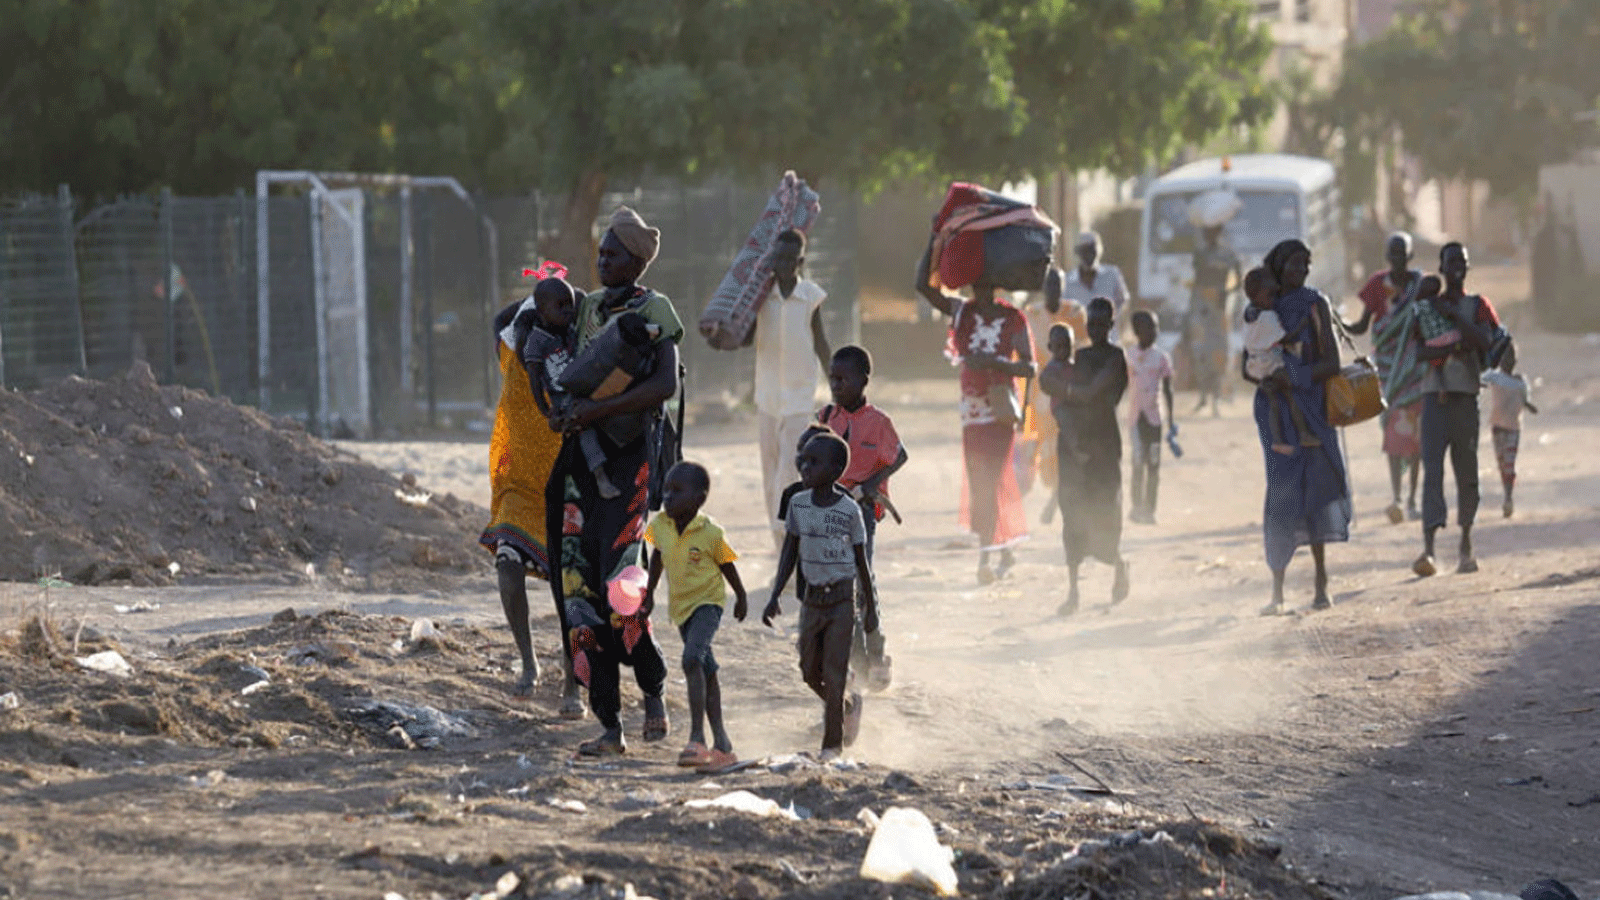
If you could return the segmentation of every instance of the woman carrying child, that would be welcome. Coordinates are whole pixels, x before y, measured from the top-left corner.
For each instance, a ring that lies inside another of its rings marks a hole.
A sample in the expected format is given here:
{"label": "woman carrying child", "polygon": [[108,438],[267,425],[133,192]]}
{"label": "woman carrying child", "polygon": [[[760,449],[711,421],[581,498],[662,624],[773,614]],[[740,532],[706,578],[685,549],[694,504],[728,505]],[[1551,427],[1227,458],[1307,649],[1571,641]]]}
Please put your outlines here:
{"label": "woman carrying child", "polygon": [[[929,254],[924,255],[918,266],[917,289],[932,307],[951,318],[946,354],[960,366],[961,415],[966,489],[962,507],[963,519],[978,536],[980,551],[976,580],[985,585],[1006,575],[1015,563],[1011,548],[1027,538],[1027,525],[1015,472],[1011,463],[1021,410],[1014,382],[1034,375],[1033,341],[1025,318],[1017,308],[997,297],[994,286],[980,281],[972,286],[973,300],[946,294],[929,284]],[[1000,552],[998,567],[990,568],[989,559],[992,551]]]}
{"label": "woman carrying child", "polygon": [[1068,336],[1052,334],[1050,377],[1041,376],[1041,388],[1057,400],[1059,488],[1064,550],[1069,571],[1069,594],[1057,614],[1070,616],[1079,606],[1078,574],[1082,562],[1091,556],[1115,567],[1111,603],[1125,600],[1129,590],[1128,564],[1120,554],[1121,518],[1121,434],[1115,410],[1129,382],[1124,351],[1109,341],[1114,325],[1113,305],[1108,298],[1096,298],[1087,305],[1087,325],[1091,343],[1071,356],[1070,366],[1064,363],[1072,348]]}
{"label": "woman carrying child", "polygon": [[[1268,418],[1273,407],[1263,389],[1256,392],[1254,414],[1265,459],[1266,483],[1263,519],[1265,555],[1273,576],[1273,595],[1261,614],[1272,615],[1282,612],[1284,575],[1298,545],[1309,545],[1316,568],[1313,609],[1329,609],[1324,544],[1347,540],[1352,511],[1346,472],[1335,431],[1326,418],[1326,380],[1340,370],[1340,360],[1332,329],[1331,306],[1322,294],[1304,285],[1311,266],[1311,250],[1298,239],[1282,241],[1267,254],[1263,266],[1280,288],[1273,308],[1289,342],[1299,346],[1285,349],[1282,369],[1272,377],[1285,381],[1305,421],[1305,429],[1320,442],[1320,446],[1294,445],[1288,454],[1273,449],[1274,424]],[[1284,434],[1294,427],[1285,404],[1279,405],[1276,429]]]}
{"label": "woman carrying child", "polygon": [[[627,566],[641,564],[650,467],[650,425],[677,388],[678,351],[683,326],[668,298],[636,283],[658,251],[660,235],[628,207],[620,207],[614,215],[598,249],[597,271],[604,290],[588,293],[578,304],[576,320],[578,355],[616,318],[634,312],[658,328],[651,374],[633,380],[626,388],[603,399],[574,398],[551,423],[566,435],[546,492],[562,502],[547,504],[547,530],[562,535],[553,566],[561,575],[551,579],[552,592],[563,619],[575,673],[588,687],[590,706],[605,731],[599,738],[580,744],[580,755],[614,755],[626,751],[620,715],[620,664],[631,665],[645,700],[644,740],[662,740],[669,731],[663,696],[666,667],[646,617],[613,615],[608,602],[608,585]],[[622,489],[619,496],[605,497],[578,444],[578,434],[595,425],[611,481]]]}

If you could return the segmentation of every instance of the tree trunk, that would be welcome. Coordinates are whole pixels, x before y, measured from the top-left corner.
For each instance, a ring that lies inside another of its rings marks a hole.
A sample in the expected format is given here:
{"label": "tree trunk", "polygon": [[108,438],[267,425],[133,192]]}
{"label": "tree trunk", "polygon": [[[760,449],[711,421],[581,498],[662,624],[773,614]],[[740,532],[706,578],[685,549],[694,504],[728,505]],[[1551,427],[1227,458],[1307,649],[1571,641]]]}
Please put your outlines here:
{"label": "tree trunk", "polygon": [[578,288],[586,290],[599,286],[595,266],[597,245],[594,227],[607,180],[604,173],[592,170],[583,173],[574,181],[566,197],[558,233],[541,242],[540,249],[543,257],[565,264],[570,269],[569,278]]}

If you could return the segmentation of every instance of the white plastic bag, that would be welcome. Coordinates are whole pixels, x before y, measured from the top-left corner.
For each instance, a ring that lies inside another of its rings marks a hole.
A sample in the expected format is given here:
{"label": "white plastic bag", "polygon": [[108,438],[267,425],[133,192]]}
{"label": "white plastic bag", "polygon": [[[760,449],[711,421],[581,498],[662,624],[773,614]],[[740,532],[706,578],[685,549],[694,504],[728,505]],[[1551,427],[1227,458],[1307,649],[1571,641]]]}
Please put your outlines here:
{"label": "white plastic bag", "polygon": [[956,896],[958,883],[953,866],[953,850],[939,843],[932,823],[921,811],[910,808],[890,807],[882,816],[873,834],[860,868],[861,877],[893,884],[900,883],[910,884],[934,891],[938,896]]}
{"label": "white plastic bag", "polygon": [[114,650],[107,650],[76,659],[77,664],[83,668],[106,673],[119,677],[130,677],[133,673],[132,667],[122,655]]}
{"label": "white plastic bag", "polygon": [[1214,189],[1202,193],[1191,201],[1188,208],[1188,213],[1191,224],[1200,228],[1213,227],[1223,225],[1237,214],[1242,207],[1242,201],[1233,191],[1224,189]]}
{"label": "white plastic bag", "polygon": [[713,799],[699,799],[686,801],[685,806],[692,808],[725,808],[762,817],[775,817],[796,820],[800,818],[794,809],[780,806],[774,800],[760,797],[746,790],[736,790],[719,796]]}

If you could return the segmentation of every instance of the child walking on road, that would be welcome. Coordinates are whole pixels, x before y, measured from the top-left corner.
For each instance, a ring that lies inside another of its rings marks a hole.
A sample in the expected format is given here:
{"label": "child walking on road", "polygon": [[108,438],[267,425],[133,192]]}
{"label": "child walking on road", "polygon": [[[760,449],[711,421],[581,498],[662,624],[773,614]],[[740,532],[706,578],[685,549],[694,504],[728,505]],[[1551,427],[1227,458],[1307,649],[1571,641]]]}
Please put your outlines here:
{"label": "child walking on road", "polygon": [[865,554],[866,531],[860,507],[836,483],[849,464],[849,447],[838,435],[822,434],[813,437],[799,454],[798,467],[805,489],[792,497],[786,517],[786,534],[769,602],[763,611],[763,624],[771,627],[773,618],[781,613],[780,594],[798,565],[808,584],[801,608],[798,647],[802,674],[807,684],[824,702],[823,760],[838,758],[844,745],[853,741],[859,728],[862,700],[858,692],[845,696],[856,611],[856,586],[861,585],[862,626],[867,635],[878,631],[878,609],[870,565]]}
{"label": "child walking on road", "polygon": [[1170,356],[1155,344],[1159,321],[1153,312],[1141,310],[1132,313],[1131,324],[1138,345],[1126,352],[1131,395],[1129,432],[1132,446],[1132,472],[1130,521],[1143,524],[1153,524],[1159,484],[1162,417],[1160,398],[1164,400],[1169,439],[1175,439],[1178,430],[1173,410],[1172,376],[1174,371]]}
{"label": "child walking on road", "polygon": [[[876,526],[886,513],[889,477],[905,465],[909,458],[888,415],[868,402],[864,392],[871,374],[871,356],[865,349],[851,344],[836,351],[830,364],[829,380],[833,403],[821,410],[817,420],[846,441],[850,452],[849,463],[838,482],[860,505],[865,527],[865,553],[870,567],[872,561]],[[853,632],[852,667],[872,691],[886,689],[891,681],[891,659],[885,653],[885,639],[881,627],[875,634],[867,635],[858,621]]]}
{"label": "child walking on road", "polygon": [[[690,715],[690,735],[677,764],[713,773],[737,762],[723,719],[718,665],[711,646],[720,625],[725,602],[725,584],[732,587],[736,598],[733,613],[736,622],[747,616],[747,595],[734,563],[738,555],[727,545],[722,527],[700,511],[711,487],[708,472],[702,465],[685,461],[674,466],[667,474],[663,491],[663,508],[648,525],[644,539],[654,548],[650,557],[648,580],[640,611],[647,618],[653,609],[655,588],[664,573],[669,584],[669,617],[684,641],[682,664],[687,686]],[[712,744],[705,743],[705,726],[708,721],[712,732]]]}
{"label": "child walking on road", "polygon": [[1522,413],[1524,409],[1537,415],[1539,411],[1531,401],[1529,384],[1523,376],[1515,371],[1516,365],[1515,344],[1508,344],[1500,357],[1499,367],[1483,373],[1482,382],[1489,389],[1490,404],[1489,413],[1492,441],[1503,486],[1503,515],[1508,518],[1514,514],[1513,493],[1516,477],[1515,467],[1520,439]]}

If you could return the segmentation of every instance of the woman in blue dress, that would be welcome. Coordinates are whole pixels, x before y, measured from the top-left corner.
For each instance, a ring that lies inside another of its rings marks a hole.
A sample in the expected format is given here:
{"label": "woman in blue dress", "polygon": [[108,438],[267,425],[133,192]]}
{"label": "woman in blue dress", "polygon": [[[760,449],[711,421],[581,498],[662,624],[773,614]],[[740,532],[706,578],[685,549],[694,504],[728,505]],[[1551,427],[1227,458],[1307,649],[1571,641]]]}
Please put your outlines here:
{"label": "woman in blue dress", "polygon": [[[1347,541],[1352,514],[1350,491],[1337,434],[1326,418],[1325,381],[1341,370],[1328,299],[1304,284],[1311,268],[1311,251],[1301,240],[1280,241],[1268,254],[1263,263],[1280,287],[1274,308],[1284,329],[1284,369],[1270,377],[1286,380],[1310,430],[1320,439],[1321,447],[1296,446],[1288,455],[1273,450],[1268,418],[1270,406],[1264,390],[1256,391],[1254,413],[1265,461],[1266,487],[1263,516],[1263,532],[1266,560],[1273,574],[1273,595],[1262,615],[1282,613],[1285,572],[1299,545],[1309,545],[1316,569],[1313,610],[1330,608],[1324,544]],[[1286,404],[1277,404],[1283,433],[1294,433]]]}

